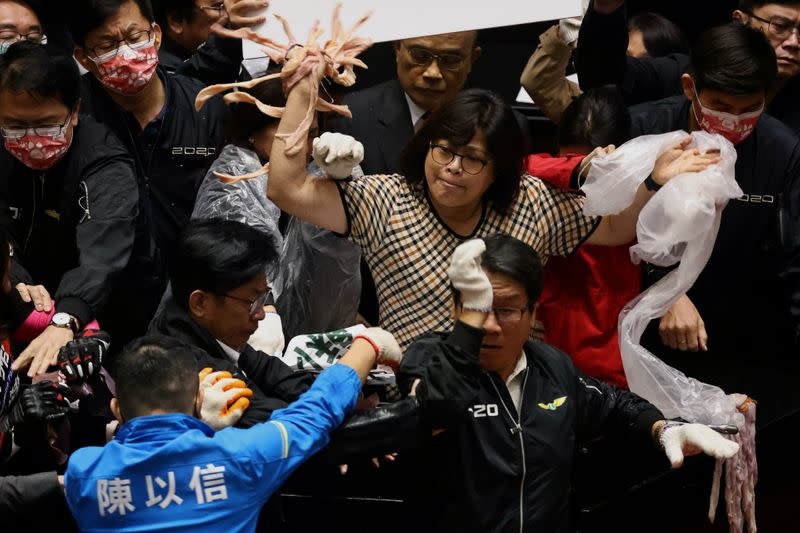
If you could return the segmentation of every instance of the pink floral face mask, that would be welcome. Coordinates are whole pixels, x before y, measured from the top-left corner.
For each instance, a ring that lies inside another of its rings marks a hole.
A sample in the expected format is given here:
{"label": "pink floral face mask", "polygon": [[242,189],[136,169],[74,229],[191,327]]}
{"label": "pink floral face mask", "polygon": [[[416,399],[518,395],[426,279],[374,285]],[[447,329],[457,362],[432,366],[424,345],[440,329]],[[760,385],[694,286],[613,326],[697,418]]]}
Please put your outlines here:
{"label": "pink floral face mask", "polygon": [[123,94],[135,94],[139,92],[149,83],[158,64],[158,56],[153,37],[149,40],[131,45],[124,43],[118,48],[95,58],[89,58],[98,68],[100,81],[104,86]]}
{"label": "pink floral face mask", "polygon": [[[71,144],[71,138],[67,140],[66,124],[47,128],[40,128],[13,130],[4,130],[4,145],[7,151],[29,168],[36,170],[46,170],[55,165],[67,152]],[[71,120],[72,114],[67,120]]]}
{"label": "pink floral face mask", "polygon": [[741,114],[733,114],[714,110],[704,107],[700,101],[695,90],[696,101],[700,109],[699,112],[692,106],[695,117],[698,123],[703,130],[710,133],[716,133],[721,135],[735,145],[743,141],[750,135],[764,110],[763,104],[760,110]]}

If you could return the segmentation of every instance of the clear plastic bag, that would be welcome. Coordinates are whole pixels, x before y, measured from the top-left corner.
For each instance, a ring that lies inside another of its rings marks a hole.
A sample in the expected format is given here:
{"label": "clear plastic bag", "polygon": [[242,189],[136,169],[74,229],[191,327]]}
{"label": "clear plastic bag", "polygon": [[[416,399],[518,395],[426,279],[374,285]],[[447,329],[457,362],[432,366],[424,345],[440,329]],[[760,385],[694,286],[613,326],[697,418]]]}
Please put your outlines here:
{"label": "clear plastic bag", "polygon": [[[267,198],[267,175],[234,183],[225,183],[215,176],[214,172],[232,175],[239,175],[255,172],[262,168],[262,164],[255,152],[235,145],[226,145],[218,157],[212,164],[199,188],[191,219],[221,218],[241,222],[273,237],[276,258],[283,247],[284,240],[279,230],[278,224],[281,213],[280,209]],[[277,262],[268,267],[268,279],[274,280]]]}
{"label": "clear plastic bag", "polygon": [[[323,229],[293,217],[288,224],[280,259],[280,267],[272,283],[277,306],[282,319],[286,339],[299,335],[336,330],[348,327],[355,322],[361,292],[360,247],[328,230]],[[324,175],[313,162],[309,167],[309,173],[323,179]],[[360,167],[353,174],[360,174]]]}
{"label": "clear plastic bag", "polygon": [[[267,198],[268,175],[231,184],[221,182],[213,173],[218,172],[231,175],[239,175],[256,172],[262,168],[262,164],[255,152],[235,145],[227,145],[212,165],[199,189],[192,218],[221,218],[240,221],[272,236],[275,243],[278,261],[266,270],[283,324],[285,337],[290,338],[302,334],[336,330],[354,324],[359,301],[361,286],[360,265],[361,251],[359,247],[329,231],[294,218],[289,221],[284,237],[278,227],[281,210]],[[307,171],[323,179],[323,174],[313,162]],[[356,168],[353,175],[360,174],[360,168]]]}
{"label": "clear plastic bag", "polygon": [[[701,172],[676,176],[654,195],[641,212],[637,226],[638,243],[631,248],[631,258],[637,263],[642,260],[664,267],[680,262],[676,268],[626,306],[619,317],[620,345],[623,364],[630,389],[655,405],[669,418],[680,417],[690,421],[708,424],[734,424],[741,428],[745,420],[737,411],[735,398],[718,387],[700,382],[667,365],[639,344],[641,336],[650,321],[663,316],[673,303],[693,285],[711,255],[719,227],[722,211],[729,200],[741,196],[742,192],[735,180],[736,153],[732,144],[719,135],[696,131],[693,135],[693,145],[703,151],[720,150],[721,162]],[[587,199],[584,211],[588,215],[606,215],[619,212],[631,204],[637,188],[652,171],[659,155],[685,138],[687,133],[678,132],[640,137],[627,143],[608,156],[594,159],[584,189]]]}

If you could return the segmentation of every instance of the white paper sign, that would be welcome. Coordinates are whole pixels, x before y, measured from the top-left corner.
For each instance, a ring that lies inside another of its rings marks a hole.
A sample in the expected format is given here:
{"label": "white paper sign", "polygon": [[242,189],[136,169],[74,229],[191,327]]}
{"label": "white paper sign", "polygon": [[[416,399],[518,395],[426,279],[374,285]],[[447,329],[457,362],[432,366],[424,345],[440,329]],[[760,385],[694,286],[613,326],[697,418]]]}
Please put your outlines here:
{"label": "white paper sign", "polygon": [[[469,30],[498,27],[557,19],[581,15],[581,0],[494,0],[486,1],[464,0],[342,0],[341,21],[346,30],[359,18],[370,10],[374,13],[358,32],[359,36],[370,38],[375,42],[391,41],[399,39]],[[288,42],[282,26],[271,14],[279,14],[287,20],[294,35],[301,43],[305,42],[313,21],[318,18],[325,32],[320,42],[329,37],[331,16],[338,0],[270,0],[270,7],[264,11],[268,18],[266,23],[253,29],[258,33],[282,43]],[[245,40],[243,44],[243,58],[263,57],[260,45]]]}

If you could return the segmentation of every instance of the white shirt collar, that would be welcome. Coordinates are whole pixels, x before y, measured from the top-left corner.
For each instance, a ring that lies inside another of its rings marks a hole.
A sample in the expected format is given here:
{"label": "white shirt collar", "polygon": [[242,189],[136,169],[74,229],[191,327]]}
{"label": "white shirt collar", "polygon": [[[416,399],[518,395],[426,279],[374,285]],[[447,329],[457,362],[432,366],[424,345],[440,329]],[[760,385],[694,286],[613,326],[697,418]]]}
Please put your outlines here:
{"label": "white shirt collar", "polygon": [[410,113],[412,121],[412,126],[416,126],[417,122],[421,119],[420,118],[427,112],[417,104],[404,92],[404,96],[405,96]]}
{"label": "white shirt collar", "polygon": [[238,360],[240,356],[240,352],[232,348],[221,341],[216,340],[225,353],[234,364],[238,366]]}
{"label": "white shirt collar", "polygon": [[505,381],[507,386],[524,371],[527,367],[527,359],[524,351],[523,351],[513,371]]}
{"label": "white shirt collar", "polygon": [[505,381],[510,396],[518,413],[519,413],[523,390],[522,392],[523,373],[527,366],[527,359],[525,353],[523,351],[514,369]]}

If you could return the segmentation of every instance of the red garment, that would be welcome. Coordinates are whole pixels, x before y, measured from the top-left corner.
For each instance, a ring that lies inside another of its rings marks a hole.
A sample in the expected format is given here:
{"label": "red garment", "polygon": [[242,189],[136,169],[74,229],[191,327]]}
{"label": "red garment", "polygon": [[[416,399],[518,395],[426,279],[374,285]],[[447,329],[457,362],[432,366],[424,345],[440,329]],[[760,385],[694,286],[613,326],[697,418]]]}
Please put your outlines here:
{"label": "red garment", "polygon": [[[544,287],[537,314],[544,327],[544,341],[555,346],[571,356],[576,366],[583,372],[593,377],[627,388],[627,384],[621,359],[618,340],[618,316],[624,306],[641,292],[641,273],[639,267],[630,261],[629,245],[612,247],[584,244],[570,257],[551,257],[545,267]],[[584,156],[553,157],[547,154],[528,155],[527,172],[557,187],[569,190],[571,174]]]}

